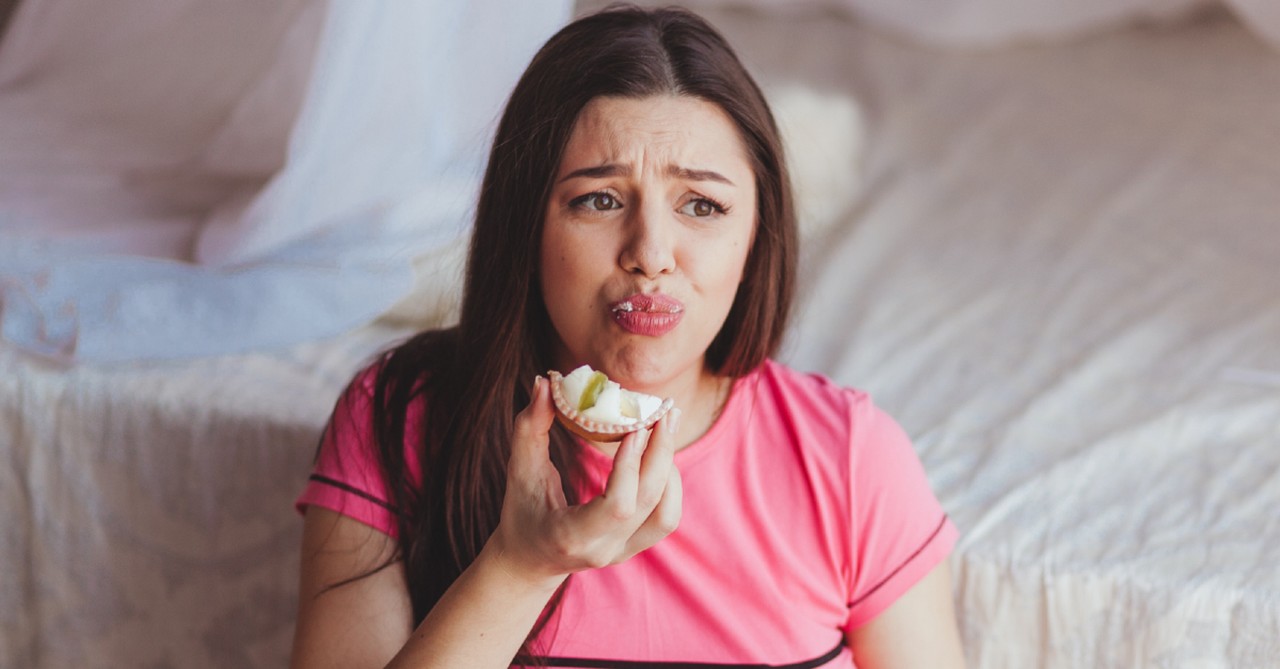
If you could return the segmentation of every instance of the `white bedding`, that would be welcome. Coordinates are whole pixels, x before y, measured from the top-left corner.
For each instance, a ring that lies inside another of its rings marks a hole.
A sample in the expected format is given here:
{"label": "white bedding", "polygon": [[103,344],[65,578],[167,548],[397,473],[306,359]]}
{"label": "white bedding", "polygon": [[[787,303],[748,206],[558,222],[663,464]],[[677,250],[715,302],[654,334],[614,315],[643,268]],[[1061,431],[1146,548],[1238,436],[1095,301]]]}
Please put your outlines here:
{"label": "white bedding", "polygon": [[1234,22],[1219,15],[1190,26],[1113,34],[1070,45],[963,55],[922,50],[817,21],[791,27],[807,36],[751,56],[774,77],[800,76],[851,89],[868,107],[869,139],[858,205],[826,240],[808,239],[804,302],[789,358],[871,391],[912,433],[937,491],[964,535],[956,560],[963,629],[973,667],[1272,667],[1280,665],[1280,277],[1280,152],[1280,59]]}
{"label": "white bedding", "polygon": [[[852,204],[829,230],[811,229],[805,243],[796,326],[784,358],[871,392],[912,434],[936,490],[963,534],[954,562],[960,615],[971,667],[1275,667],[1280,660],[1280,332],[1280,56],[1226,15],[1212,15],[1188,25],[1114,32],[1075,43],[961,54],[923,48],[875,35],[844,19],[815,15],[768,21],[753,13],[710,11],[766,86],[801,85],[859,100],[868,129]],[[381,325],[284,352],[127,367],[50,367],[0,347],[0,580],[0,666],[283,666],[291,633],[299,521],[291,509],[331,402],[346,379],[379,345],[408,332]]]}
{"label": "white bedding", "polygon": [[394,332],[373,328],[335,341],[271,355],[248,355],[136,368],[50,367],[20,357],[10,348],[0,349],[0,551],[0,667],[285,667],[292,627],[300,521],[290,507],[304,480],[319,431],[335,398],[362,358]]}

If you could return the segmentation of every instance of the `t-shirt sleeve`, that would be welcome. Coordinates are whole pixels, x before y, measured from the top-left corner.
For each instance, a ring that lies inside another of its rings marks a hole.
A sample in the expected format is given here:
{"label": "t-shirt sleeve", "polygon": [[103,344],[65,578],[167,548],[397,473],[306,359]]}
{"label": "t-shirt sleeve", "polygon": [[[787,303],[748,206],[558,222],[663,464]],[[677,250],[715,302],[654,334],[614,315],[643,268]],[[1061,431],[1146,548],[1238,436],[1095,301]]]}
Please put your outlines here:
{"label": "t-shirt sleeve", "polygon": [[949,555],[959,535],[932,492],[923,467],[908,438],[898,424],[863,395],[853,408],[851,475],[854,562],[849,597],[849,612],[845,632],[864,625],[886,609]]}
{"label": "t-shirt sleeve", "polygon": [[397,534],[396,516],[388,502],[389,497],[385,480],[378,462],[373,440],[372,409],[372,391],[376,369],[370,368],[358,375],[339,398],[322,436],[313,470],[302,493],[294,505],[301,514],[310,506],[322,507],[354,519],[392,536]]}

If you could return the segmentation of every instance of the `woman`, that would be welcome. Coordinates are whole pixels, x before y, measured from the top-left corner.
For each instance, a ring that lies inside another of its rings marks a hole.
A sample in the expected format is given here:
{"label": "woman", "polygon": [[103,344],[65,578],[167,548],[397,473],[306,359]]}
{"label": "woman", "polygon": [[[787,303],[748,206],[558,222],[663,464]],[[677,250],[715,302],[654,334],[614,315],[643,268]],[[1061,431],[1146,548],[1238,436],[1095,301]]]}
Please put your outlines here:
{"label": "woman", "polygon": [[[784,332],[795,263],[795,225],[778,133],[765,101],[720,34],[688,11],[621,8],[579,19],[552,38],[535,57],[513,92],[498,129],[478,205],[459,326],[410,339],[356,377],[337,405],[300,507],[306,511],[294,666],[505,667],[513,663],[592,667],[701,662],[710,666],[939,667],[962,666],[945,558],[956,538],[902,432],[861,394],[769,362]],[[583,363],[604,371],[625,388],[674,399],[678,410],[613,446],[579,441],[555,423],[545,370],[569,371]]]}

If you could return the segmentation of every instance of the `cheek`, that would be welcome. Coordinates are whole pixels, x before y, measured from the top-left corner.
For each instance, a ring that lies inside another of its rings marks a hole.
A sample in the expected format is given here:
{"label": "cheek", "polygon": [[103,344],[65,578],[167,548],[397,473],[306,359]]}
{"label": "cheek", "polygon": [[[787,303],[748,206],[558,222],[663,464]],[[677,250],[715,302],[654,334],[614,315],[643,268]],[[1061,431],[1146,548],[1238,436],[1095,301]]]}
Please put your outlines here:
{"label": "cheek", "polygon": [[539,280],[543,301],[554,328],[563,336],[568,337],[589,327],[589,320],[600,279],[596,274],[598,270],[591,254],[585,252],[580,239],[549,228],[544,234],[543,245],[540,253],[541,267]]}
{"label": "cheek", "polygon": [[552,232],[545,235],[541,253],[541,281],[544,297],[549,303],[553,297],[562,300],[578,292],[575,288],[580,288],[583,276],[580,260],[581,254],[575,251],[574,244],[563,235]]}
{"label": "cheek", "polygon": [[[713,306],[714,312],[723,316],[729,313],[745,275],[745,264],[747,249],[745,242],[731,244],[720,245],[716,251],[703,254],[700,259],[701,281],[702,290],[708,306]],[[722,324],[717,322],[714,324],[717,330]]]}
{"label": "cheek", "polygon": [[558,229],[552,206],[548,205],[544,213],[540,242],[539,255],[539,281],[545,297],[556,286],[556,279],[563,266],[564,258],[564,245],[562,232]]}
{"label": "cheek", "polygon": [[753,240],[753,236],[736,241],[722,256],[724,260],[721,269],[723,275],[730,278],[726,283],[732,285],[734,290],[745,279],[746,264]]}

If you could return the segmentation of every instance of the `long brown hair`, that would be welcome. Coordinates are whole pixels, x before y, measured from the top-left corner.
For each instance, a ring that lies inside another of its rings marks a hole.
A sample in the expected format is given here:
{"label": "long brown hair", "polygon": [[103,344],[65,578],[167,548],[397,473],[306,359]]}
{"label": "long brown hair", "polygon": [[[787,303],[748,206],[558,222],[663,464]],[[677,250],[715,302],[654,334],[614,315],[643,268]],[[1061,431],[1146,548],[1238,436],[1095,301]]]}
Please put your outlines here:
{"label": "long brown hair", "polygon": [[[706,365],[712,373],[734,377],[745,375],[777,351],[785,329],[794,281],[796,234],[789,184],[777,128],[762,94],[723,37],[699,16],[679,8],[648,10],[623,5],[581,18],[559,31],[537,53],[513,91],[499,123],[481,188],[467,265],[459,325],[451,329],[424,332],[384,355],[376,381],[373,416],[375,441],[389,487],[390,503],[398,512],[398,559],[403,559],[416,625],[473,559],[497,526],[504,493],[514,415],[529,402],[534,376],[549,369],[552,331],[536,277],[545,212],[555,172],[581,109],[597,96],[641,97],[672,94],[692,96],[720,106],[737,125],[749,155],[758,191],[756,232],[740,287],[726,321],[707,351]],[[419,487],[407,476],[404,453],[406,413],[411,402],[426,400],[425,439],[420,445],[423,480]],[[558,426],[552,432],[551,459],[560,468],[571,504],[581,475],[570,435]]]}

